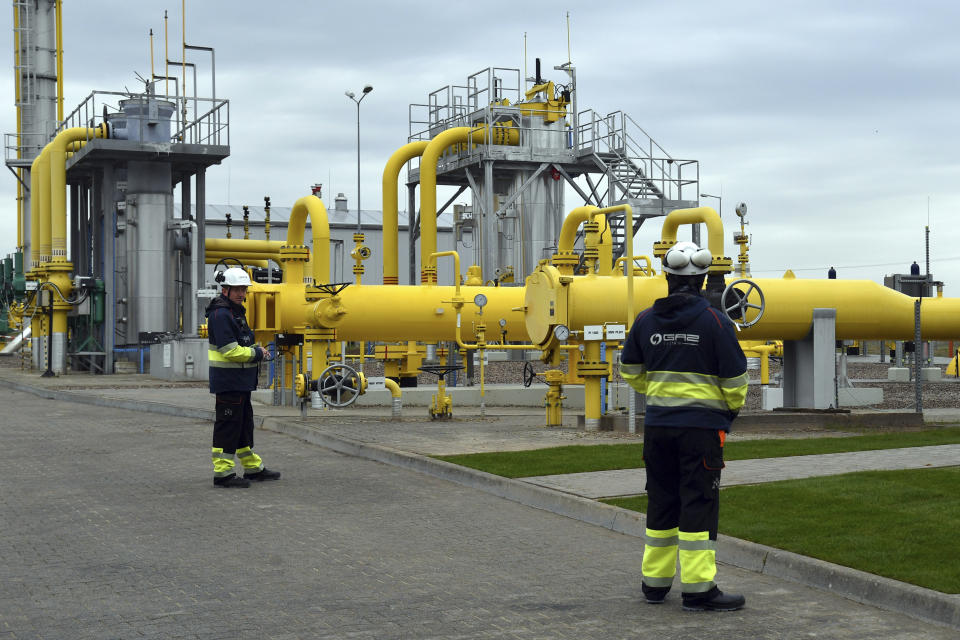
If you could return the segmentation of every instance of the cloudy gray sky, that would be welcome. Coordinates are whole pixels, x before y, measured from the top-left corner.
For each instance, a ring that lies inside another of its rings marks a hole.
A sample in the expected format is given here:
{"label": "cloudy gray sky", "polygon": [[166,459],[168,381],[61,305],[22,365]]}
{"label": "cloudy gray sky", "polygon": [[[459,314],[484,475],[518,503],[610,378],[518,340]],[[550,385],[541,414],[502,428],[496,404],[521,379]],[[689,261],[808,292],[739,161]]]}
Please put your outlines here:
{"label": "cloudy gray sky", "polygon": [[[946,295],[960,296],[960,232],[952,222],[960,204],[960,136],[957,113],[960,94],[960,4],[946,0],[755,2],[598,2],[569,7],[548,3],[489,2],[476,4],[422,2],[187,0],[186,42],[217,48],[217,95],[231,100],[231,158],[208,172],[208,203],[260,205],[265,194],[286,207],[320,181],[327,197],[341,190],[356,201],[356,109],[343,93],[370,83],[376,88],[362,104],[362,201],[365,208],[380,208],[382,168],[390,153],[406,141],[409,103],[424,103],[429,92],[489,66],[522,67],[525,32],[531,74],[534,56],[542,57],[548,79],[566,80],[551,68],[567,60],[566,10],[570,9],[572,58],[578,72],[580,109],[626,112],[675,157],[700,161],[701,191],[723,195],[723,219],[732,223],[735,203],[748,202],[754,276],[775,277],[792,267],[799,277],[821,277],[828,266],[837,266],[840,277],[882,280],[884,273],[905,272],[912,259],[924,264],[924,226],[930,218],[932,272],[947,283]],[[65,0],[64,9],[66,108],[68,112],[92,90],[135,89],[135,73],[149,75],[149,28],[154,28],[157,66],[162,58],[163,11],[169,9],[171,50],[180,43],[180,3],[175,0]],[[11,10],[0,11],[0,33],[6,34],[8,71],[0,91],[2,131],[15,132]],[[8,173],[0,182],[0,253],[9,253],[15,246],[15,179]],[[647,253],[660,228],[651,224],[641,231],[641,248]],[[210,86],[205,56],[193,56],[201,68],[200,87]]]}

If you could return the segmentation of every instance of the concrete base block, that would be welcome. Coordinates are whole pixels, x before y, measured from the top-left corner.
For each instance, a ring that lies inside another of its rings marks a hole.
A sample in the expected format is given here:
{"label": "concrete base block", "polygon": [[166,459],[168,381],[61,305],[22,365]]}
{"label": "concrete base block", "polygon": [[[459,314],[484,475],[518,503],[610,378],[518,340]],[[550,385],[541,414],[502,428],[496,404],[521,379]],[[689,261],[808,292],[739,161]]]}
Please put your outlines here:
{"label": "concrete base block", "polygon": [[926,367],[921,369],[921,381],[940,381],[942,378],[942,370],[938,367]]}
{"label": "concrete base block", "polygon": [[875,405],[879,404],[883,402],[883,388],[850,387],[838,389],[838,399],[840,407],[851,407]]}
{"label": "concrete base block", "polygon": [[771,411],[777,408],[783,407],[783,389],[781,388],[761,387],[761,409],[765,411]]}
{"label": "concrete base block", "polygon": [[889,367],[887,374],[888,380],[892,382],[910,382],[910,372],[909,368],[903,367]]}

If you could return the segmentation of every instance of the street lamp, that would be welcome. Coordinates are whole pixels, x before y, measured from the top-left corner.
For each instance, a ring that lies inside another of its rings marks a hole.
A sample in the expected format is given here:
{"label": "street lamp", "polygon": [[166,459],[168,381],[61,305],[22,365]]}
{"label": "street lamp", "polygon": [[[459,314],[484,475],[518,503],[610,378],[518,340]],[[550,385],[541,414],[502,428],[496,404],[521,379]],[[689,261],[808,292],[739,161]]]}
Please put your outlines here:
{"label": "street lamp", "polygon": [[700,198],[714,198],[718,199],[718,215],[722,216],[722,196],[713,195],[705,193],[700,193]]}
{"label": "street lamp", "polygon": [[373,91],[373,86],[368,84],[363,87],[361,95],[358,100],[355,93],[351,91],[345,91],[346,96],[356,103],[357,109],[357,229],[357,233],[361,233],[361,219],[360,176],[360,104],[366,95]]}

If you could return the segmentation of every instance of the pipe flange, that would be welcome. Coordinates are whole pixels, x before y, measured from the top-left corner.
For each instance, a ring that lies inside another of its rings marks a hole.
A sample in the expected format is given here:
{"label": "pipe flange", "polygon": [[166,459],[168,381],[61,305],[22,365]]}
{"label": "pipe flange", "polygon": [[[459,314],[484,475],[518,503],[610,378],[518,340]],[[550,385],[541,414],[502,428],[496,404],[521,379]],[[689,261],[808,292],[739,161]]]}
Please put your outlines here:
{"label": "pipe flange", "polygon": [[654,242],[653,247],[653,254],[655,258],[662,258],[673,245],[676,244],[676,241],[666,241],[662,240]]}

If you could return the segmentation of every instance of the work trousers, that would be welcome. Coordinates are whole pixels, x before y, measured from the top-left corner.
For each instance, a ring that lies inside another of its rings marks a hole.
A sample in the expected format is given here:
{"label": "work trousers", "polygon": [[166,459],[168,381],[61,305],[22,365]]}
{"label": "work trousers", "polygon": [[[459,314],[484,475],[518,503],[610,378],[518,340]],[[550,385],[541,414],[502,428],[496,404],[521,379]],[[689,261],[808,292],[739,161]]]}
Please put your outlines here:
{"label": "work trousers", "polygon": [[234,463],[233,458],[235,454],[239,458],[245,470],[251,472],[259,471],[262,467],[262,461],[252,450],[254,443],[254,433],[253,412],[250,392],[226,392],[216,394],[216,406],[212,448],[212,455],[215,477],[223,477],[233,473]]}
{"label": "work trousers", "polygon": [[713,588],[716,571],[715,552],[718,526],[720,477],[723,466],[723,439],[726,433],[711,429],[646,426],[644,430],[644,446],[643,455],[646,471],[648,504],[643,569],[644,591],[669,589],[674,577],[679,556],[683,594],[704,594]]}

